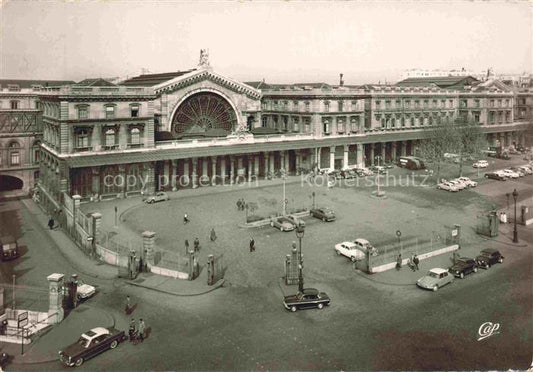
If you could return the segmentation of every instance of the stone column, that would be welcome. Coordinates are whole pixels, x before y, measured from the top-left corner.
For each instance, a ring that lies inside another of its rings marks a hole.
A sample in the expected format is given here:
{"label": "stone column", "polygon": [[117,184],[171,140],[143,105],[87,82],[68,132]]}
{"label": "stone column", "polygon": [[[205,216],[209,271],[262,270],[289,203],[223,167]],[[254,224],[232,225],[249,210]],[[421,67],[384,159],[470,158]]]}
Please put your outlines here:
{"label": "stone column", "polygon": [[254,155],[254,174],[257,181],[259,178],[259,155],[258,153],[255,157]]}
{"label": "stone column", "polygon": [[122,164],[118,166],[119,176],[120,174],[120,179],[124,181],[120,187],[119,193],[119,197],[121,198],[125,197],[127,189],[127,181],[125,165],[122,165]]}
{"label": "stone column", "polygon": [[4,288],[2,287],[0,287],[0,315],[3,315],[5,313],[4,298]]}
{"label": "stone column", "polygon": [[230,184],[232,184],[234,183],[235,175],[235,157],[232,155],[230,155]]}
{"label": "stone column", "polygon": [[384,143],[381,143],[381,163],[382,165],[385,160],[386,156],[386,143],[382,142]]}
{"label": "stone column", "polygon": [[240,178],[246,178],[244,166],[243,167],[244,159],[244,155],[237,157],[237,176]]}
{"label": "stone column", "polygon": [[344,145],[343,163],[343,168],[347,168],[349,164],[349,147],[348,145]]}
{"label": "stone column", "polygon": [[375,144],[373,143],[371,144],[370,145],[370,165],[373,166],[374,166],[375,149]]}
{"label": "stone column", "polygon": [[170,186],[169,185],[168,179],[169,180],[171,176],[171,170],[172,172],[171,166],[171,162],[169,159],[168,161],[164,161],[163,166],[163,179],[160,178],[159,187],[161,187],[161,181],[165,181],[164,178],[167,177],[168,177],[164,185],[166,187]]}
{"label": "stone column", "polygon": [[176,180],[178,176],[178,160],[174,159],[175,160],[171,160],[172,164],[172,170],[171,183],[172,191],[176,191],[177,189],[177,184]]}
{"label": "stone column", "polygon": [[333,169],[335,165],[335,146],[331,146],[330,149],[330,157],[329,168]]}
{"label": "stone column", "polygon": [[198,187],[197,172],[197,170],[198,158],[192,158],[192,185],[193,189]]}
{"label": "stone column", "polygon": [[268,152],[264,152],[263,154],[264,166],[264,179],[268,179],[269,166],[268,162],[269,158],[269,154]]}
{"label": "stone column", "polygon": [[222,184],[225,184],[226,172],[226,156],[222,156],[221,159],[220,164],[220,168],[221,174]]}
{"label": "stone column", "polygon": [[[96,199],[97,199],[100,194],[100,176],[99,167],[91,167],[92,179],[92,192]],[[124,173],[120,175],[124,176]],[[125,178],[123,178],[123,179],[125,183]],[[119,170],[120,172],[120,168],[119,166]]]}
{"label": "stone column", "polygon": [[397,159],[397,148],[398,142],[392,142],[392,148],[391,159],[394,163]]}
{"label": "stone column", "polygon": [[270,172],[273,173],[274,171],[275,160],[275,156],[274,152],[271,152],[269,158],[269,164]]}
{"label": "stone column", "polygon": [[295,160],[296,174],[299,175],[300,175],[300,171],[301,165],[300,156],[301,158],[300,152],[299,150],[295,150]]}
{"label": "stone column", "polygon": [[93,241],[92,239],[93,245],[93,249],[95,249],[96,248],[96,244],[100,242],[100,237],[101,225],[102,221],[101,220],[102,216],[101,213],[96,212],[91,214],[92,220],[92,233]]}
{"label": "stone column", "polygon": [[247,173],[248,178],[248,182],[251,182],[252,180],[253,170],[254,166],[254,156],[252,155],[248,155],[248,170],[247,168],[248,174]]}
{"label": "stone column", "polygon": [[188,184],[190,181],[190,174],[189,163],[190,163],[189,159],[184,159],[183,162],[183,176],[184,174],[186,184]]}
{"label": "stone column", "polygon": [[317,167],[320,168],[321,168],[321,147],[319,147],[315,149],[316,155],[316,159]]}
{"label": "stone column", "polygon": [[156,233],[151,231],[144,231],[142,234],[142,240],[144,255],[146,259],[146,261],[150,263],[150,264],[154,264],[154,249]]}
{"label": "stone column", "polygon": [[364,166],[364,162],[363,158],[364,154],[364,145],[360,143],[359,143],[357,144],[356,145],[356,162],[358,167],[362,167]]}
{"label": "stone column", "polygon": [[287,175],[290,170],[289,152],[287,149],[285,152],[284,150],[284,170],[285,168]]}
{"label": "stone column", "polygon": [[405,141],[402,141],[399,143],[401,147],[401,156],[406,156],[406,151],[407,145]]}
{"label": "stone column", "polygon": [[211,158],[211,165],[212,171],[211,184],[212,186],[216,185],[217,172],[216,171],[217,158],[218,157],[214,156],[212,157]]}
{"label": "stone column", "polygon": [[79,210],[81,201],[81,196],[79,195],[75,195],[72,197],[73,201],[73,212],[72,210],[73,215],[72,222],[72,226],[76,226],[76,222],[77,214]]}
{"label": "stone column", "polygon": [[49,300],[48,323],[52,324],[56,324],[61,322],[64,317],[64,313],[62,305],[63,295],[63,282],[64,274],[55,273],[48,276],[47,279],[49,283]]}

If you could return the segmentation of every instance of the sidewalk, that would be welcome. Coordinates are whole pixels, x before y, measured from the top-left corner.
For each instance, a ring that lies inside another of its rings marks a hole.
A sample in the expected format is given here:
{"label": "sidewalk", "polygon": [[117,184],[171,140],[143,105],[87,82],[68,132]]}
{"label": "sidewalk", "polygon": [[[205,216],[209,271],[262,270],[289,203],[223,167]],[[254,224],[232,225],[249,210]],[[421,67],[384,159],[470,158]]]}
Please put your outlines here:
{"label": "sidewalk", "polygon": [[[53,325],[42,331],[42,334],[32,337],[32,343],[28,345],[24,345],[24,355],[21,355],[21,344],[15,344],[3,343],[2,347],[2,351],[14,357],[10,364],[36,364],[58,360],[58,351],[76,341],[82,333],[96,327],[111,327],[115,325],[115,321],[112,315],[104,311],[85,304],[82,304],[71,312],[60,324]],[[59,363],[57,368],[59,369]]]}
{"label": "sidewalk", "polygon": [[[63,230],[59,229],[52,230],[46,229],[49,235],[59,249],[61,253],[79,273],[92,277],[106,279],[115,279],[118,275],[118,268],[91,259],[85,255]],[[20,201],[42,226],[47,226],[48,217],[32,199],[24,199]]]}

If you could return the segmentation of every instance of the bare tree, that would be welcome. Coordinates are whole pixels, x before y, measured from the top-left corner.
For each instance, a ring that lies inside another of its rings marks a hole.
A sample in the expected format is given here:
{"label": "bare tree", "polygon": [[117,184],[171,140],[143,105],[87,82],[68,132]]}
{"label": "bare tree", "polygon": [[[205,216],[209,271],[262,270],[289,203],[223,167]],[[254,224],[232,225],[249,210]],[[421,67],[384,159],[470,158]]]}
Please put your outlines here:
{"label": "bare tree", "polygon": [[477,158],[481,157],[483,150],[487,150],[488,144],[486,136],[480,128],[480,124],[470,120],[465,120],[457,119],[454,124],[454,130],[456,133],[456,144],[455,142],[456,152],[459,156],[459,176],[462,176],[464,160]]}
{"label": "bare tree", "polygon": [[426,139],[421,141],[420,150],[421,155],[426,161],[435,163],[436,179],[440,180],[441,165],[444,160],[444,154],[455,151],[458,138],[453,124],[447,123],[435,126],[428,130]]}

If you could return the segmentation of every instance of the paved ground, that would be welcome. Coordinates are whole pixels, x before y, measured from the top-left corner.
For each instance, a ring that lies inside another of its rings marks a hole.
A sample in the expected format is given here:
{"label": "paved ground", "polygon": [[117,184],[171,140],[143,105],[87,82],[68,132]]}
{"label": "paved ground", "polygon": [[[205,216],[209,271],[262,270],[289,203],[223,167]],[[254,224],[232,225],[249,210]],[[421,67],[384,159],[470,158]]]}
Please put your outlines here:
{"label": "paved ground", "polygon": [[[523,178],[516,182],[485,181],[477,190],[451,194],[433,189],[400,187],[387,189],[389,199],[379,201],[368,197],[373,187],[316,187],[317,203],[332,205],[338,213],[338,221],[328,224],[309,218],[304,243],[306,286],[314,286],[326,291],[333,299],[332,306],[321,311],[288,312],[280,305],[284,288],[280,283],[283,260],[295,235],[276,231],[269,227],[253,230],[236,228],[245,215],[236,211],[235,200],[242,195],[248,201],[258,200],[261,204],[258,212],[276,210],[273,201],[279,199],[282,185],[252,190],[238,189],[211,195],[212,190],[185,190],[172,195],[173,201],[138,208],[125,215],[119,231],[126,237],[152,227],[159,235],[158,245],[167,249],[182,249],[185,235],[192,241],[198,235],[204,247],[200,254],[224,252],[228,265],[229,285],[201,296],[174,296],[128,285],[112,279],[88,277],[98,286],[99,293],[87,304],[112,314],[118,328],[125,328],[129,319],[121,311],[126,293],[139,305],[132,316],[145,318],[153,332],[143,345],[135,346],[127,343],[86,363],[80,370],[446,370],[526,369],[530,364],[533,344],[532,325],[533,229],[520,227],[520,245],[511,244],[509,226],[502,227],[502,234],[495,239],[487,240],[476,237],[469,228],[477,211],[505,201],[505,192],[515,187],[524,195],[531,189],[532,180]],[[420,273],[404,269],[370,276],[355,271],[347,260],[333,255],[332,243],[357,236],[369,237],[376,244],[394,239],[394,233],[399,227],[406,237],[415,236],[443,225],[457,222],[462,223],[465,241],[461,254],[473,256],[481,247],[492,246],[500,249],[506,258],[505,263],[459,280],[435,293],[418,290],[414,283],[428,268],[449,266],[449,255],[422,261]],[[85,261],[71,245],[66,260],[62,241],[45,238],[56,233],[47,231],[39,221],[46,217],[24,212],[21,206],[10,214],[11,228],[30,227],[22,234],[28,249],[23,259],[37,260],[20,272],[20,280],[32,283],[50,270],[72,272],[78,256],[86,272],[96,263]],[[311,205],[311,187],[287,186],[288,203]],[[478,329],[486,321],[501,323],[501,333],[482,341],[476,341]],[[111,211],[116,204],[121,212],[134,205],[142,205],[139,199],[123,200],[86,206]],[[16,365],[16,370],[66,370],[56,361],[37,365]],[[178,290],[190,282],[171,279],[159,285]],[[259,249],[251,255],[247,250],[247,242],[252,230]],[[215,225],[219,239],[213,244],[206,242],[211,225]],[[184,227],[181,221],[184,209],[192,216],[192,223]],[[113,214],[104,213],[106,223],[112,230]],[[491,194],[490,201],[479,194]],[[138,221],[148,221],[149,225],[141,225]]]}

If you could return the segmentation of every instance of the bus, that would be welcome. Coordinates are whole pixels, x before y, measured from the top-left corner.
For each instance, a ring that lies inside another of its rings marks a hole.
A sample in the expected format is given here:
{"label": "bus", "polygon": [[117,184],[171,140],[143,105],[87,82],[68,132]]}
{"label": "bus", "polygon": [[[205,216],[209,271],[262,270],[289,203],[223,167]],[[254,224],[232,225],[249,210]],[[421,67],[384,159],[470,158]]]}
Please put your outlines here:
{"label": "bus", "polygon": [[426,168],[424,162],[420,158],[413,156],[403,156],[399,158],[398,162],[398,166],[413,170],[425,169]]}

